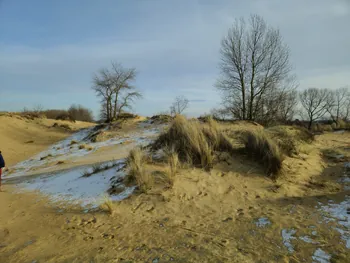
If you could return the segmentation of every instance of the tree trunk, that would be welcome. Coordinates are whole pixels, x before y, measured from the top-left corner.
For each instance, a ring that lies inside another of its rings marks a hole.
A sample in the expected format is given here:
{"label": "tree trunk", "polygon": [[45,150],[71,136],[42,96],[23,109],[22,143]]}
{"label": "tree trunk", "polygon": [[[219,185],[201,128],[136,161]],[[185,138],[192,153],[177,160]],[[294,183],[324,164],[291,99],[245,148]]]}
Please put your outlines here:
{"label": "tree trunk", "polygon": [[313,121],[311,118],[308,125],[308,130],[311,130],[311,128]]}

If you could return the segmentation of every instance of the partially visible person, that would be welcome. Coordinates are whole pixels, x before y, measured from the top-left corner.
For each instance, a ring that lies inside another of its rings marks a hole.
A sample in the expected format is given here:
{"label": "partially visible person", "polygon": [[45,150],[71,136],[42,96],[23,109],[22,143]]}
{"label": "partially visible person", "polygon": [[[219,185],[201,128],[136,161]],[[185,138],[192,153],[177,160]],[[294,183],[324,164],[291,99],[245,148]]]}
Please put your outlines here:
{"label": "partially visible person", "polygon": [[5,162],[1,152],[0,150],[0,192],[1,190],[1,182],[2,170],[5,166]]}

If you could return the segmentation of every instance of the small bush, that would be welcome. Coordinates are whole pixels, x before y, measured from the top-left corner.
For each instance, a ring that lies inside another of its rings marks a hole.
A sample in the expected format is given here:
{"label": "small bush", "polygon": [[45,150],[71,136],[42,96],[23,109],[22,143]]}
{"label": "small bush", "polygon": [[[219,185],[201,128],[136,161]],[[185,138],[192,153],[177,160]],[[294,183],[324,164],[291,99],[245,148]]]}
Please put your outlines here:
{"label": "small bush", "polygon": [[337,129],[337,124],[336,123],[332,123],[331,126],[332,130]]}
{"label": "small bush", "polygon": [[125,184],[127,184],[136,183],[138,187],[141,192],[148,192],[152,187],[154,183],[154,178],[146,171],[145,166],[147,159],[144,152],[139,148],[134,148],[136,149],[131,150],[127,159],[127,174],[125,178]]}
{"label": "small bush", "polygon": [[282,168],[283,156],[280,151],[277,145],[268,137],[264,131],[248,131],[242,136],[246,154],[256,161],[260,162],[265,167],[265,171],[268,176],[277,176]]}
{"label": "small bush", "polygon": [[342,129],[346,129],[347,128],[347,124],[344,120],[340,119],[339,119],[337,124],[337,128]]}
{"label": "small bush", "polygon": [[325,131],[329,132],[333,131],[333,129],[331,125],[327,124],[323,125],[321,125],[322,132],[323,131]]}
{"label": "small bush", "polygon": [[292,126],[297,130],[297,134],[296,135],[298,139],[304,142],[308,143],[312,143],[315,139],[315,135],[306,128],[301,126]]}

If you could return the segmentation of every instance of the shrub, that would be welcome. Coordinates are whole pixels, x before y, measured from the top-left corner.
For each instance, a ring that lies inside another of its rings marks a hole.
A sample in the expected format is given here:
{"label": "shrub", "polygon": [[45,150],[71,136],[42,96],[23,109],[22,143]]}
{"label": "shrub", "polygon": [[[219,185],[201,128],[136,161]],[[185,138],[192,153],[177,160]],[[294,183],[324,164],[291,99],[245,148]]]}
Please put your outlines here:
{"label": "shrub", "polygon": [[333,129],[332,125],[326,124],[324,125],[319,125],[321,126],[320,130],[322,131],[326,131],[329,132],[333,131]]}
{"label": "shrub", "polygon": [[213,151],[231,151],[233,148],[226,136],[219,130],[215,121],[211,120],[207,126],[201,125],[197,120],[189,121],[184,117],[178,114],[173,121],[168,130],[159,136],[152,146],[153,150],[166,149],[164,148],[169,147],[177,153],[181,162],[190,163],[196,165],[200,165],[202,168],[209,169],[213,166]]}
{"label": "shrub", "polygon": [[337,128],[342,129],[346,129],[347,128],[347,124],[344,120],[340,119],[337,121]]}
{"label": "shrub", "polygon": [[147,159],[145,154],[140,148],[136,148],[132,150],[131,150],[127,159],[127,174],[125,178],[125,184],[127,184],[136,183],[138,187],[141,192],[146,192],[151,189],[154,183],[154,178],[146,171],[145,166]]}
{"label": "shrub", "polygon": [[277,176],[282,168],[283,156],[280,151],[278,147],[267,135],[264,131],[247,131],[242,137],[245,148],[245,151],[248,156],[264,165],[265,171],[268,176]]}
{"label": "shrub", "polygon": [[331,126],[332,130],[336,129],[337,128],[337,124],[336,123],[332,123]]}
{"label": "shrub", "polygon": [[93,122],[93,116],[92,111],[80,105],[72,105],[68,110],[68,114],[70,118],[70,119],[75,120],[89,122]]}
{"label": "shrub", "polygon": [[301,126],[293,126],[294,129],[297,130],[297,134],[296,135],[299,140],[303,142],[310,143],[312,143],[315,139],[315,135],[306,128]]}

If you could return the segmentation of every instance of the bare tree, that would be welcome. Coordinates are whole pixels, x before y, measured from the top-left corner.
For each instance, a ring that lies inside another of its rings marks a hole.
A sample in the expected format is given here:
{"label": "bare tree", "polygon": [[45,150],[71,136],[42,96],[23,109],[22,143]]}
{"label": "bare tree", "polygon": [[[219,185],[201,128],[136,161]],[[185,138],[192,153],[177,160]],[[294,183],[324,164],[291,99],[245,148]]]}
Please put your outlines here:
{"label": "bare tree", "polygon": [[301,104],[306,114],[306,116],[308,120],[308,127],[310,130],[313,123],[313,122],[323,117],[327,112],[328,103],[327,103],[329,95],[329,91],[326,89],[308,88],[310,89],[305,90],[299,94]]}
{"label": "bare tree", "polygon": [[276,88],[284,79],[288,77],[291,67],[289,61],[289,48],[284,44],[281,36],[278,30],[268,26],[261,16],[255,15],[251,15],[248,27],[243,18],[237,20],[229,30],[228,35],[221,41],[221,64],[220,62],[221,75],[216,86],[223,94],[223,105],[233,114],[235,118],[242,119],[255,120],[263,102],[265,95],[269,89]]}
{"label": "bare tree", "polygon": [[187,109],[189,105],[189,101],[186,97],[182,96],[178,96],[170,107],[170,111],[171,115],[174,115],[181,114]]}
{"label": "bare tree", "polygon": [[137,98],[138,99],[142,97],[141,93],[131,84],[136,78],[136,70],[133,68],[125,68],[120,64],[112,63],[112,69],[104,69],[100,70],[98,74],[93,79],[94,84],[93,88],[97,96],[101,98],[101,116],[108,122],[115,120],[122,111],[127,108],[130,108]]}
{"label": "bare tree", "polygon": [[347,119],[347,118],[349,114],[349,110],[348,108],[350,95],[349,90],[347,87],[343,87],[345,88],[340,88],[333,91],[330,91],[329,94],[327,102],[327,111],[330,115],[331,119],[338,124],[339,119]]}
{"label": "bare tree", "polygon": [[214,119],[222,120],[226,120],[229,115],[230,117],[231,113],[228,109],[224,108],[214,108],[212,109],[211,109],[210,113]]}
{"label": "bare tree", "polygon": [[44,111],[44,107],[40,104],[38,104],[34,106],[32,111],[35,113],[39,114],[40,113]]}

